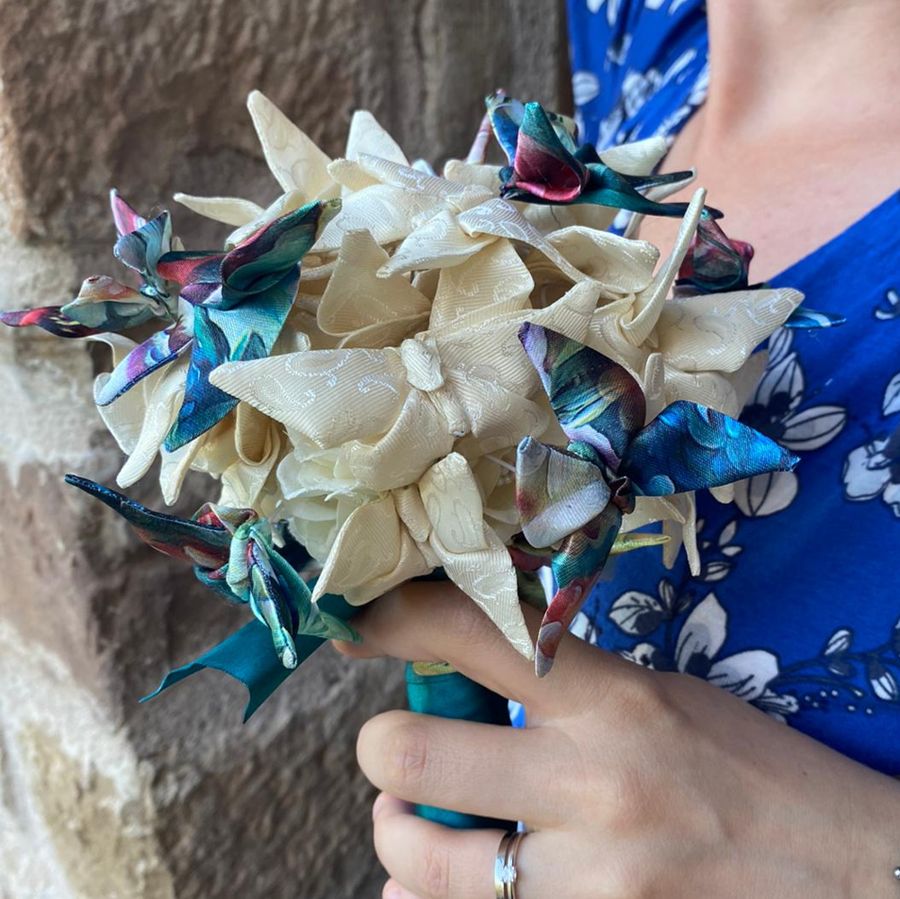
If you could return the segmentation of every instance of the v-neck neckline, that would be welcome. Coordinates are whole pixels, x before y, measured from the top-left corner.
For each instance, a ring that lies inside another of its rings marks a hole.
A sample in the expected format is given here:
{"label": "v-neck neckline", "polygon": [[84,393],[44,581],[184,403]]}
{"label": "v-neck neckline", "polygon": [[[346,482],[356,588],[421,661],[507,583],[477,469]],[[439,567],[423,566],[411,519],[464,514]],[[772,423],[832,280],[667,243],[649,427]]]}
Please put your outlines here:
{"label": "v-neck neckline", "polygon": [[858,238],[865,238],[871,230],[872,221],[880,218],[883,213],[893,205],[900,209],[900,189],[894,189],[887,197],[866,211],[844,229],[827,239],[776,275],[769,279],[769,283],[786,282],[799,270],[803,269],[820,257],[832,254],[839,246],[848,240],[852,241]]}

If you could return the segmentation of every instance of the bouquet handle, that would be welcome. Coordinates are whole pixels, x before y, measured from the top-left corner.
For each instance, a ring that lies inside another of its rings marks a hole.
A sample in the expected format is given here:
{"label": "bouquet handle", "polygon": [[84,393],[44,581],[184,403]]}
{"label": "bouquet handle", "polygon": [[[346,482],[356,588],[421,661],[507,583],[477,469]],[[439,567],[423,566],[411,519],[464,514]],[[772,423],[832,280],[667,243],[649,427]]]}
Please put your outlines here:
{"label": "bouquet handle", "polygon": [[[409,708],[415,712],[453,719],[508,726],[510,723],[507,700],[461,674],[446,663],[408,662],[406,668],[406,683]],[[423,818],[455,829],[473,829],[496,828],[508,831],[515,828],[516,823],[427,806],[416,805],[416,813]]]}

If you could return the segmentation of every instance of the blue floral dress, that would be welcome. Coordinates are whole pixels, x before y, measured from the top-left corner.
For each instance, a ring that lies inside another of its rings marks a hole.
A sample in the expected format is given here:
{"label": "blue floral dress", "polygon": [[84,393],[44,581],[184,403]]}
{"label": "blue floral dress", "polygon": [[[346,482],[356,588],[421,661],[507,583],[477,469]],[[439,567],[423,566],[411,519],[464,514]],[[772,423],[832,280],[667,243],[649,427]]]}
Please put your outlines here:
{"label": "blue floral dress", "polygon": [[[803,290],[811,307],[845,314],[848,323],[829,331],[779,331],[770,339],[768,368],[743,418],[801,456],[797,471],[756,477],[737,486],[735,504],[721,505],[707,495],[697,497],[702,571],[692,578],[683,557],[670,572],[646,549],[617,558],[593,593],[575,627],[591,641],[647,667],[701,676],[857,760],[890,774],[900,775],[900,286],[900,192],[771,282]],[[706,97],[708,43],[703,3],[698,0],[568,0],[576,111],[584,138],[603,147],[658,134],[673,137]]]}

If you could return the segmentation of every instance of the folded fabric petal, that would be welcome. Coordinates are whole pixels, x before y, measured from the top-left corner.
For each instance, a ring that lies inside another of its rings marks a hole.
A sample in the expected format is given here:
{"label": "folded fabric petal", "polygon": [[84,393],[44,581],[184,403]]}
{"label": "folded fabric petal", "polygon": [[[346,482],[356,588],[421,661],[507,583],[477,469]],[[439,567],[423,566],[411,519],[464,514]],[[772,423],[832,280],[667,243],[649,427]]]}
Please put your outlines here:
{"label": "folded fabric petal", "polygon": [[550,122],[548,115],[538,103],[528,103],[525,107],[517,137],[512,163],[512,171],[507,175],[503,189],[506,193],[520,198],[533,197],[548,202],[560,204],[575,201],[586,187],[589,177],[589,171],[564,144]]}
{"label": "folded fabric petal", "polygon": [[530,307],[529,298],[534,287],[534,280],[512,244],[505,240],[495,240],[463,264],[441,269],[429,320],[429,329],[439,333],[452,328],[472,314],[478,312],[499,316],[524,310]]}
{"label": "folded fabric petal", "polygon": [[30,309],[0,312],[0,322],[10,327],[38,327],[56,336],[66,338],[82,338],[100,333],[105,329],[89,327],[63,313],[60,305],[39,307]]}
{"label": "folded fabric petal", "polygon": [[340,592],[353,604],[366,603],[402,582],[427,573],[439,566],[490,618],[516,649],[530,658],[533,650],[519,605],[515,571],[506,546],[485,522],[480,489],[465,458],[451,452],[427,471],[417,485],[399,489],[355,510],[344,524],[332,548],[316,586],[314,599],[326,592]]}
{"label": "folded fabric petal", "polygon": [[[121,233],[113,248],[114,255],[125,265],[138,273],[143,280],[143,290],[155,296],[164,297],[168,294],[164,279],[157,273],[157,263],[171,249],[172,241],[171,219],[168,211],[164,212],[130,232]],[[114,190],[112,194],[114,206],[122,202]],[[134,216],[134,222],[145,221],[138,216]]]}
{"label": "folded fabric petal", "polygon": [[[138,388],[123,395],[114,404],[98,405],[98,410],[106,426],[128,458],[117,476],[117,484],[122,488],[130,486],[146,474],[157,455],[167,433],[176,419],[183,395],[187,369],[187,359],[183,357],[171,365],[159,370],[142,381]],[[134,342],[115,334],[108,334],[94,338],[109,344],[113,351],[113,362],[115,367],[135,346]],[[111,375],[105,373],[96,377],[94,390],[95,400],[100,396]]]}
{"label": "folded fabric petal", "polygon": [[125,496],[88,479],[70,474],[64,479],[67,483],[93,496],[118,513],[134,528],[141,540],[160,552],[207,569],[217,569],[227,562],[231,544],[231,535],[222,525],[199,518],[195,520],[187,520],[154,512]]}
{"label": "folded fabric petal", "polygon": [[170,295],[165,277],[158,272],[159,259],[170,250],[173,241],[169,216],[166,212],[150,221],[139,215],[114,189],[109,196],[118,237],[113,253],[127,266],[140,274],[142,282],[139,292],[107,276],[92,276],[84,281],[77,297],[64,305],[0,313],[0,322],[12,327],[37,326],[59,337],[72,338],[86,337],[109,331],[120,331],[143,324],[157,316],[169,321],[174,318],[176,299]]}
{"label": "folded fabric petal", "polygon": [[416,218],[435,209],[436,201],[432,196],[377,182],[343,198],[340,216],[336,216],[323,231],[313,249],[313,253],[326,254],[338,252],[345,232],[368,230],[379,245],[383,246],[404,239],[413,229]]}
{"label": "folded fabric petal", "polygon": [[364,440],[383,431],[384,425],[399,413],[407,392],[404,366],[396,350],[341,349],[300,352],[241,364],[222,364],[210,375],[211,383],[235,397],[244,401],[322,448],[335,447],[354,439]]}
{"label": "folded fabric petal", "polygon": [[785,327],[797,329],[817,329],[834,327],[846,323],[846,317],[836,313],[818,311],[800,306],[794,310],[784,324]]}
{"label": "folded fabric petal", "polygon": [[595,464],[573,454],[542,443],[530,437],[525,437],[518,447],[516,467],[516,500],[522,521],[522,533],[533,547],[550,547],[590,522],[610,500],[610,490],[604,479],[598,478]]}
{"label": "folded fabric petal", "polygon": [[145,323],[157,316],[168,316],[168,308],[156,299],[147,296],[108,276],[91,276],[84,281],[76,298],[62,307],[62,314],[92,329],[116,332],[129,329]]}
{"label": "folded fabric petal", "polygon": [[166,438],[165,448],[171,452],[192,441],[219,422],[237,404],[237,400],[210,383],[209,374],[226,360],[231,362],[264,358],[271,350],[292,305],[297,283],[297,275],[290,274],[280,283],[266,292],[265,304],[246,304],[238,315],[222,310],[200,306],[195,309],[193,343],[183,402],[176,421]]}
{"label": "folded fabric petal", "polygon": [[539,630],[535,648],[535,669],[538,677],[544,677],[552,668],[560,642],[598,579],[615,543],[622,520],[622,511],[610,502],[590,522],[567,537],[553,557],[551,566],[555,582],[560,586],[547,608]]}
{"label": "folded fabric petal", "polygon": [[520,339],[548,395],[557,418],[570,442],[591,447],[609,466],[618,466],[629,444],[643,425],[646,412],[644,395],[637,381],[620,366],[587,347],[542,326],[525,322],[519,333]]}
{"label": "folded fabric petal", "polygon": [[428,573],[437,563],[433,558],[430,563],[398,514],[395,496],[387,495],[359,507],[347,518],[336,537],[313,592],[313,601],[326,592],[340,593],[352,606],[365,604],[405,581]]}
{"label": "folded fabric petal", "polygon": [[[638,190],[683,183],[692,173],[680,172],[663,175],[657,174],[630,175],[617,171],[604,162],[591,145],[577,147],[563,117],[548,114],[538,103],[526,103],[515,139],[516,145],[510,166],[501,172],[502,181],[501,194],[505,198],[552,204],[587,203],[609,206],[642,214],[681,216],[688,210],[685,203],[660,203],[642,195]],[[503,131],[501,142],[509,144],[512,132],[511,123],[518,112],[518,107],[502,106],[503,115],[493,115]],[[709,209],[709,215],[719,217],[720,213]]]}
{"label": "folded fabric petal", "polygon": [[326,171],[330,159],[260,91],[254,90],[248,96],[247,105],[268,165],[274,177],[285,192],[299,190],[309,199],[330,199],[333,182]]}
{"label": "folded fabric petal", "polygon": [[368,231],[345,233],[334,269],[317,309],[317,324],[324,333],[340,338],[339,346],[365,346],[370,347],[395,346],[427,325],[432,302],[402,276],[378,277],[377,272],[388,260],[388,255],[374,240]]}
{"label": "folded fabric petal", "polygon": [[763,341],[789,318],[803,300],[803,295],[796,290],[781,288],[777,289],[747,290],[725,294],[705,294],[674,298],[663,305],[656,328],[659,350],[664,356],[668,365],[690,372],[706,371],[733,372],[740,368]]}
{"label": "folded fabric petal", "polygon": [[147,219],[139,214],[116,190],[112,189],[109,196],[111,210],[117,234],[121,236],[137,231],[147,224]]}
{"label": "folded fabric petal", "polygon": [[409,166],[409,161],[401,148],[370,112],[363,110],[357,110],[352,114],[344,156],[351,161],[356,161],[362,155],[375,156],[405,166]]}
{"label": "folded fabric petal", "polygon": [[172,197],[175,201],[200,215],[231,226],[238,227],[245,225],[261,216],[264,209],[250,200],[232,197],[201,197],[179,192]]}
{"label": "folded fabric petal", "polygon": [[[191,463],[192,468],[220,479],[222,487],[219,504],[239,508],[252,508],[260,512],[264,503],[263,492],[271,489],[267,485],[282,454],[283,442],[279,426],[248,405],[239,403],[232,414],[220,422],[203,441]],[[271,510],[274,504],[272,500],[267,511]]]}
{"label": "folded fabric petal", "polygon": [[161,552],[192,563],[198,580],[229,601],[247,604],[257,619],[269,629],[273,647],[283,666],[292,670],[300,662],[294,637],[305,635],[355,641],[358,637],[346,623],[316,608],[312,603],[310,590],[272,542],[270,524],[251,510],[205,505],[191,521],[155,512],[116,492],[83,478],[67,474],[66,482],[88,493],[123,516],[144,542]]}
{"label": "folded fabric petal", "polygon": [[701,219],[693,242],[679,272],[678,283],[681,288],[688,287],[698,292],[705,293],[744,290],[749,286],[749,266],[754,254],[753,247],[747,242],[729,239],[722,229],[710,215],[706,214]]}

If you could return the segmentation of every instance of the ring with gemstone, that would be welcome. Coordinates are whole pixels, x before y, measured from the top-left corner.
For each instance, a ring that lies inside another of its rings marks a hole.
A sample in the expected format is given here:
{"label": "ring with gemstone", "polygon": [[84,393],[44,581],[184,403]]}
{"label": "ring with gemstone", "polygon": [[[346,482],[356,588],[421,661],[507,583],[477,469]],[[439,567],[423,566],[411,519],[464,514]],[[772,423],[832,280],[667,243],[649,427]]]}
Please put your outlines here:
{"label": "ring with gemstone", "polygon": [[496,899],[516,899],[516,883],[518,875],[516,864],[517,855],[521,844],[526,835],[526,831],[510,831],[504,834],[500,842],[495,860],[494,871],[494,882]]}

